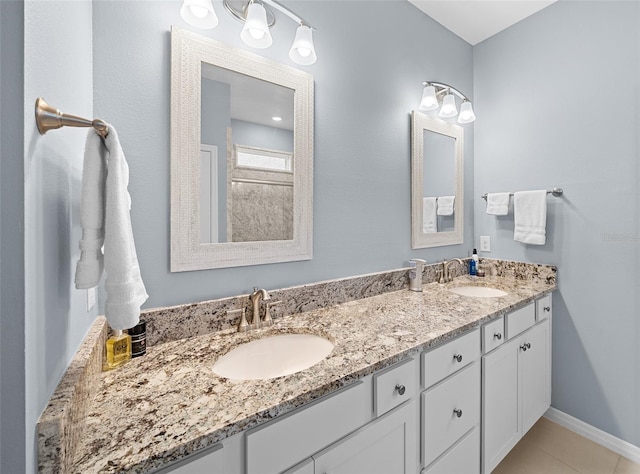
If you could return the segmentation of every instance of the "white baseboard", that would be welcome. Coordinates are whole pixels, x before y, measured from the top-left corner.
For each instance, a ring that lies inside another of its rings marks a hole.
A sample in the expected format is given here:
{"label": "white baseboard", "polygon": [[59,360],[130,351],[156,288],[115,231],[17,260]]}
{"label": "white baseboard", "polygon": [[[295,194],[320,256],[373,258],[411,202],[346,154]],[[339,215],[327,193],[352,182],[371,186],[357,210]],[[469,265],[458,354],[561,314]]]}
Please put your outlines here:
{"label": "white baseboard", "polygon": [[640,463],[640,448],[584,422],[552,407],[547,410],[544,417],[586,438],[599,444],[624,457],[636,463]]}

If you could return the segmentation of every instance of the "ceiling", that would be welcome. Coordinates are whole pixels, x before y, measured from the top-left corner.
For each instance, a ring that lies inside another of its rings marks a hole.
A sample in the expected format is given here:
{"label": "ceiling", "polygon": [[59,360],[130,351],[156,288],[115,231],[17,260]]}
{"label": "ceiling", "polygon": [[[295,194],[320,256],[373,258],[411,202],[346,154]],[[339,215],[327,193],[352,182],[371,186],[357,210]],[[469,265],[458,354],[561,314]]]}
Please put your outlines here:
{"label": "ceiling", "polygon": [[557,0],[408,0],[414,5],[442,25],[472,45],[476,44],[509,27],[555,2]]}

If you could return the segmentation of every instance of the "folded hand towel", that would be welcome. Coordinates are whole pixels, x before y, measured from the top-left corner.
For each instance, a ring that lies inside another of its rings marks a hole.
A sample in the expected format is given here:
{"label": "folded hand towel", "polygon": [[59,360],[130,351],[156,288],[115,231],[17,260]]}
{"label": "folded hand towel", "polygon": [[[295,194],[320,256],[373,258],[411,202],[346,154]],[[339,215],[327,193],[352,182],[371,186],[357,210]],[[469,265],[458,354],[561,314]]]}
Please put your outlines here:
{"label": "folded hand towel", "polygon": [[453,215],[454,211],[454,206],[455,196],[441,196],[437,198],[437,215],[446,216]]}
{"label": "folded hand towel", "polygon": [[437,202],[436,197],[423,197],[423,233],[433,233],[437,232],[437,219],[436,212]]}
{"label": "folded hand towel", "polygon": [[547,205],[546,190],[516,192],[514,195],[514,240],[529,244],[540,245],[544,245],[546,240],[546,219]]}
{"label": "folded hand towel", "polygon": [[508,214],[510,197],[510,193],[506,192],[507,193],[487,193],[487,201],[486,212],[487,214],[503,216]]}
{"label": "folded hand towel", "polygon": [[103,257],[102,248],[104,240],[104,197],[106,170],[106,162],[102,153],[102,147],[101,138],[93,130],[87,136],[82,176],[82,186],[80,200],[80,221],[82,229],[82,235],[79,246],[81,251],[80,258],[76,265],[75,282],[76,288],[81,289],[93,288],[99,283],[103,270]]}
{"label": "folded hand towel", "polygon": [[[85,233],[85,220],[88,226],[102,224],[96,234],[104,236],[104,268],[106,275],[106,290],[105,315],[109,324],[112,329],[128,329],[139,323],[140,307],[148,298],[141,276],[136,253],[129,212],[131,203],[127,188],[129,179],[129,169],[115,129],[108,124],[109,133],[103,143],[94,131],[90,129],[85,152],[85,163],[95,161],[95,155],[100,157],[107,170],[106,179],[100,175],[92,172],[88,174],[97,181],[101,178],[103,191],[94,193],[87,191],[87,195],[92,196],[92,200],[86,205],[81,203],[81,208],[96,214],[83,220],[83,234],[82,249]],[[85,278],[83,272],[85,267],[92,267],[91,283],[98,284],[102,269],[97,270],[89,253],[83,260],[84,250],[76,270],[76,288]],[[83,170],[83,192],[85,186]],[[86,235],[93,235],[93,231]]]}

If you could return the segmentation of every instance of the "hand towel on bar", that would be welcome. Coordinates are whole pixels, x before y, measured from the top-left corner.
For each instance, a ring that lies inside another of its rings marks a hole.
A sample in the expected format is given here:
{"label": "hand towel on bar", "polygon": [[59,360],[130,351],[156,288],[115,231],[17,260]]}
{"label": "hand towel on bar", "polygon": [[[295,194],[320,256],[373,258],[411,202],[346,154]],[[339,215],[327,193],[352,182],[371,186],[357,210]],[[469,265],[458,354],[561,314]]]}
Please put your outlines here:
{"label": "hand towel on bar", "polygon": [[82,229],[82,235],[79,245],[81,251],[80,258],[77,262],[75,276],[75,284],[77,289],[87,289],[97,286],[102,275],[104,262],[102,248],[104,240],[104,199],[106,168],[106,162],[103,155],[101,137],[92,130],[87,136],[82,175],[82,186],[80,200],[80,221]]}
{"label": "hand towel on bar", "polygon": [[[107,172],[102,204],[104,211],[104,270],[106,274],[105,285],[106,289],[105,316],[112,329],[128,329],[139,323],[140,306],[147,300],[148,296],[140,273],[132,230],[130,215],[131,200],[127,189],[129,180],[129,169],[115,129],[108,124],[109,131],[103,145],[99,138],[97,142],[92,138],[87,139],[97,148],[99,154],[104,154]],[[97,135],[92,129],[89,134]]]}
{"label": "hand towel on bar", "polygon": [[546,232],[547,196],[546,190],[538,190],[536,191],[527,191],[514,193],[514,240],[528,244],[540,245],[544,245],[546,240]]}
{"label": "hand towel on bar", "polygon": [[486,213],[493,215],[503,216],[508,214],[510,198],[510,193],[506,192],[507,193],[487,193],[487,200]]}
{"label": "hand towel on bar", "polygon": [[454,212],[454,208],[455,196],[441,196],[437,198],[437,215],[446,216],[451,216]]}
{"label": "hand towel on bar", "polygon": [[437,232],[437,217],[436,213],[437,203],[437,197],[423,197],[423,233],[433,233]]}

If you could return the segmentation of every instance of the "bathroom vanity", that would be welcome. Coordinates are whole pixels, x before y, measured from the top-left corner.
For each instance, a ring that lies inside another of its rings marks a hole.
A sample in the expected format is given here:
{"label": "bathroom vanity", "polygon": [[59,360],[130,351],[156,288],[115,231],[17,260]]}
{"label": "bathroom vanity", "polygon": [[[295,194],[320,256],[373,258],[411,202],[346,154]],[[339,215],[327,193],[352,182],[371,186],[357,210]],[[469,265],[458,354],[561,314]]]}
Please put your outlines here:
{"label": "bathroom vanity", "polygon": [[[529,278],[498,276],[476,279],[461,275],[448,284],[427,283],[422,292],[394,291],[278,318],[271,327],[241,334],[231,328],[190,338],[173,340],[151,346],[146,356],[132,361],[120,370],[97,374],[97,392],[78,426],[80,432],[69,472],[194,472],[231,473],[396,472],[401,473],[490,472],[550,405],[551,292],[555,290],[555,268],[538,266]],[[244,342],[276,333],[313,334],[332,340],[336,346],[324,360],[301,372],[266,380],[232,380],[216,376],[211,367],[218,358]],[[462,286],[488,287],[506,292],[506,297],[464,297],[449,290]],[[45,471],[51,459],[41,441],[40,466]]]}

